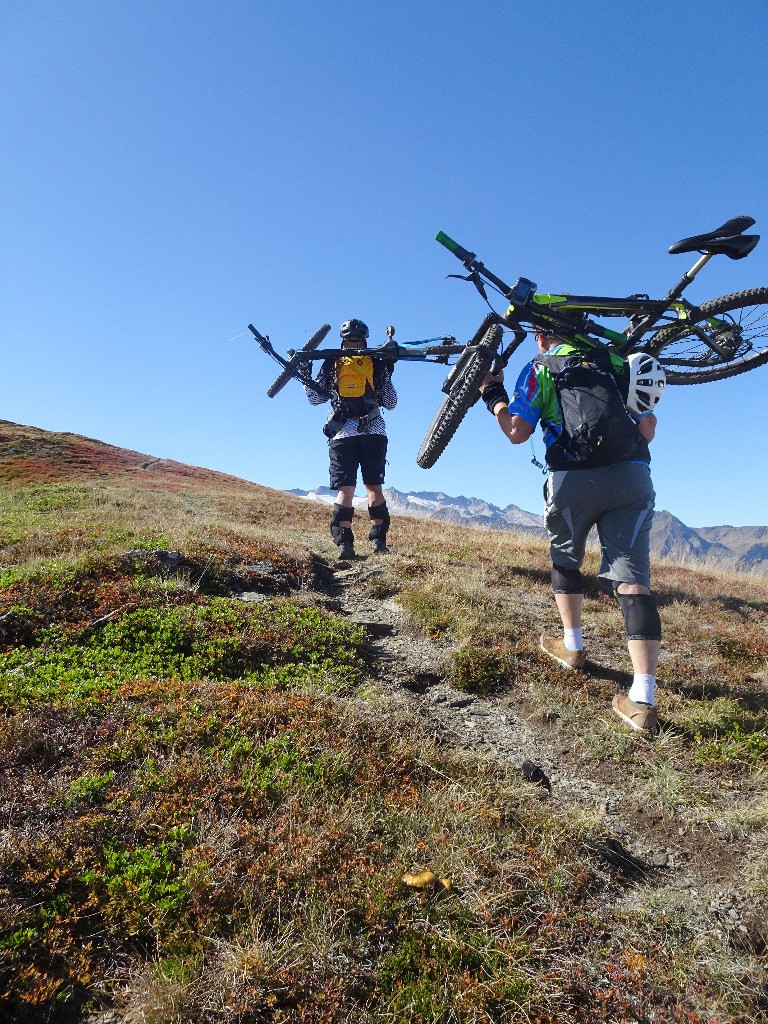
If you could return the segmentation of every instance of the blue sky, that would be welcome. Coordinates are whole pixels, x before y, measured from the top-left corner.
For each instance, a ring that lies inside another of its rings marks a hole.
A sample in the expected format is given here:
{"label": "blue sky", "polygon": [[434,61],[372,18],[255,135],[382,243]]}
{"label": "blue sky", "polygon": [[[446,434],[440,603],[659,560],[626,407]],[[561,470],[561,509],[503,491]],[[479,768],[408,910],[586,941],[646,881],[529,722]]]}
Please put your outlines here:
{"label": "blue sky", "polygon": [[[768,233],[768,150],[766,127],[768,20],[760,2],[525,3],[497,0],[368,3],[357,0],[104,2],[6,0],[0,7],[0,194],[3,210],[0,238],[0,418],[93,437],[154,455],[221,470],[279,489],[328,483],[323,409],[313,409],[294,383],[272,401],[264,393],[278,370],[252,342],[245,326],[251,321],[281,349],[300,346],[320,325],[358,316],[368,323],[375,343],[392,322],[401,341],[451,334],[467,341],[484,314],[483,302],[469,285],[445,279],[461,267],[433,238],[441,229],[475,252],[503,278],[530,277],[544,290],[601,294],[664,293],[693,261],[666,254],[669,243],[746,212]],[[657,503],[692,526],[768,524],[768,447],[764,440],[768,366],[729,382],[667,390],[653,452]],[[482,407],[475,407],[433,470],[419,469],[415,456],[440,401],[444,367],[402,363],[396,370],[400,406],[388,416],[390,447],[387,483],[400,489],[471,495],[540,513],[542,476],[529,464],[530,449],[510,447]],[[747,260],[712,260],[687,293],[694,302],[768,282],[767,237]],[[509,369],[513,376],[534,349],[531,341]]]}

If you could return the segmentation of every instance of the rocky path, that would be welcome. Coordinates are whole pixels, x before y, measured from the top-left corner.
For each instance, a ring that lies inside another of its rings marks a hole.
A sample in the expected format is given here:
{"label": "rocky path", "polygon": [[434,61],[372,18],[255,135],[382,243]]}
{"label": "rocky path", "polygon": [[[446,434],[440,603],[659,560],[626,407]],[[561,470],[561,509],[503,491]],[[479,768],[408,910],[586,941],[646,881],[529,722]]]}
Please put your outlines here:
{"label": "rocky path", "polygon": [[512,697],[484,698],[463,692],[447,683],[447,649],[429,640],[394,599],[371,598],[366,583],[384,571],[385,562],[372,558],[327,567],[321,604],[365,628],[369,638],[365,651],[376,683],[391,698],[418,716],[441,746],[486,757],[517,768],[555,812],[575,807],[593,813],[603,832],[594,849],[607,868],[636,884],[627,890],[627,903],[647,887],[672,889],[696,910],[696,930],[763,948],[768,938],[768,923],[763,912],[755,918],[744,894],[734,891],[733,878],[743,876],[743,857],[749,855],[748,842],[721,835],[711,823],[700,827],[677,818],[673,812],[647,806],[633,794],[634,779],[615,766],[590,759],[565,744],[562,737]]}

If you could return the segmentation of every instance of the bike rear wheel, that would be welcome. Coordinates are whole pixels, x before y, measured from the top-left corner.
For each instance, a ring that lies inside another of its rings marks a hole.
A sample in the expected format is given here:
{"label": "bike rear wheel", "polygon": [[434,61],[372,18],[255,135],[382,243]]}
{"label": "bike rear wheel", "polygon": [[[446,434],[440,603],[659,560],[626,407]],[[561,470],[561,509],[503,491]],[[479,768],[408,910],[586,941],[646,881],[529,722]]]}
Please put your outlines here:
{"label": "bike rear wheel", "polygon": [[417,464],[422,468],[431,468],[443,452],[455,433],[467,412],[478,399],[482,382],[491,367],[501,340],[502,327],[493,323],[485,332],[475,350],[466,352],[462,357],[466,359],[458,376],[453,380],[449,391],[441,405],[425,437],[417,456]]}
{"label": "bike rear wheel", "polygon": [[[299,362],[283,369],[277,378],[267,391],[267,396],[271,398],[275,397],[289,381],[297,376],[301,365]],[[330,324],[325,324],[314,334],[302,348],[300,352],[309,352],[314,350],[320,345],[331,329]]]}
{"label": "bike rear wheel", "polygon": [[768,288],[755,288],[727,295],[709,301],[699,306],[700,314],[695,321],[664,327],[655,334],[646,348],[659,359],[665,370],[668,384],[678,385],[704,383],[732,377],[768,363]]}

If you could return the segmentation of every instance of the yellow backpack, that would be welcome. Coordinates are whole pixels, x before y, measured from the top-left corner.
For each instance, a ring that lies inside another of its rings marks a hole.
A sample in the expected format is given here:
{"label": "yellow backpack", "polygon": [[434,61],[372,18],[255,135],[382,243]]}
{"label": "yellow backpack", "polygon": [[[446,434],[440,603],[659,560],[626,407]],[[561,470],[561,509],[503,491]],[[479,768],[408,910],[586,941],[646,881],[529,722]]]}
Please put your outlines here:
{"label": "yellow backpack", "polygon": [[336,363],[338,393],[341,398],[362,398],[368,392],[373,393],[373,363],[371,357],[360,355],[340,357]]}

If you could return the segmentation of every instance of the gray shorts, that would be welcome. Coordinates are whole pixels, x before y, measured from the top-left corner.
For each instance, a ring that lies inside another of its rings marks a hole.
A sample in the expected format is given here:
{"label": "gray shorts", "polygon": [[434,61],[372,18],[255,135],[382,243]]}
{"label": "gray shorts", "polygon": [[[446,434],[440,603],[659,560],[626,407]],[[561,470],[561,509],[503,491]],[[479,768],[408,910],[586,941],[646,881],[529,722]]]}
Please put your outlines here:
{"label": "gray shorts", "polygon": [[595,525],[600,541],[602,558],[599,576],[610,581],[639,584],[650,589],[650,566],[649,535],[653,517],[655,496],[648,465],[639,463],[623,463],[599,468],[550,472],[544,488],[545,504],[545,522],[550,538],[550,549],[553,564],[564,569],[579,569],[583,561],[589,532]]}

